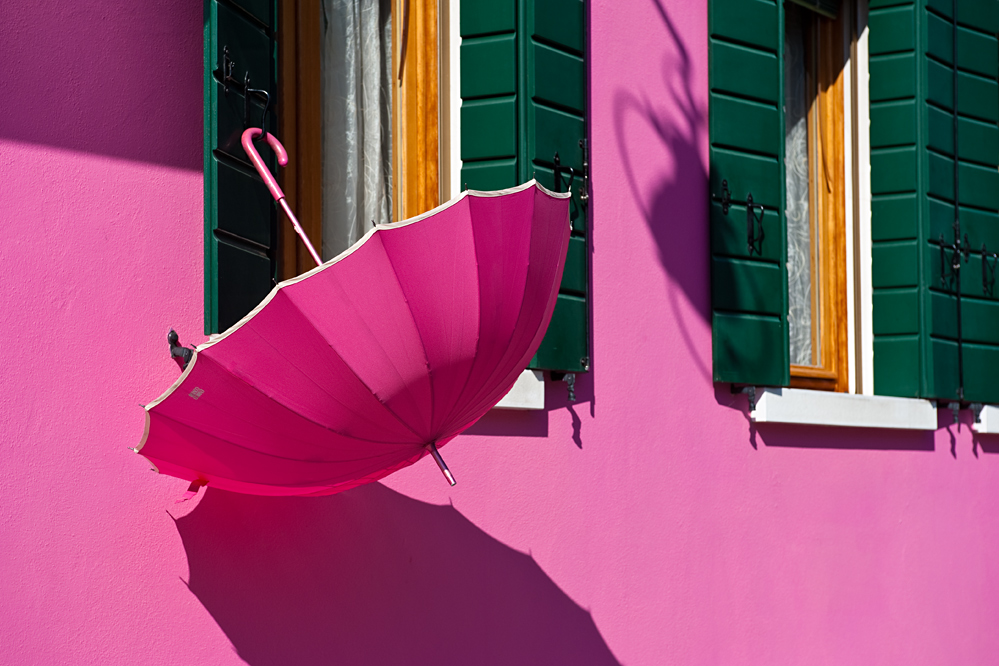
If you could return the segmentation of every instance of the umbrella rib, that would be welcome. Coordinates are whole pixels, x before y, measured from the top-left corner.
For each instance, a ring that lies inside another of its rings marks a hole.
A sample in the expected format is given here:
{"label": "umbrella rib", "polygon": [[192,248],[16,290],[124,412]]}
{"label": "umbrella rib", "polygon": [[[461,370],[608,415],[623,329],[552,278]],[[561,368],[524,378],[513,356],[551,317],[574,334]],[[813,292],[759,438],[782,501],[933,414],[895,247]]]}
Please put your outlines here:
{"label": "umbrella rib", "polygon": [[[457,415],[464,416],[470,412],[475,413],[478,409],[473,410],[469,405],[477,403],[482,392],[481,388],[476,392],[474,401],[469,401],[463,409],[457,412]],[[517,328],[517,325],[520,321],[523,314],[525,299],[521,298],[519,312],[513,328],[514,332]],[[481,339],[481,315],[480,313],[479,324],[480,330],[476,340],[476,352],[475,357],[478,361],[479,344]],[[527,271],[529,271],[530,265],[530,247],[533,242],[533,237],[530,237],[528,245]],[[458,406],[457,403],[448,415],[449,422],[454,419]],[[470,369],[468,377],[462,391],[463,393],[468,384],[475,369],[474,366]],[[483,385],[487,385],[495,374],[495,369],[486,379]],[[479,268],[478,256],[476,258],[477,270]],[[476,279],[479,280],[479,271],[476,271]],[[501,361],[507,356],[504,354],[499,361]]]}
{"label": "umbrella rib", "polygon": [[[475,227],[473,223],[472,230],[472,248],[475,253],[475,287],[476,299],[479,304],[479,315],[476,319],[475,326],[475,352],[472,357],[473,361],[468,365],[468,373],[465,377],[465,383],[461,385],[461,390],[457,395],[465,395],[465,390],[468,386],[468,382],[472,381],[472,374],[475,370],[475,363],[479,358],[479,344],[482,340],[482,280],[479,275],[479,248],[475,234]],[[447,417],[442,423],[449,423],[460,402],[456,400],[448,412]],[[471,225],[472,213],[472,202],[468,201],[468,218]]]}
{"label": "umbrella rib", "polygon": [[[223,369],[231,376],[237,379],[251,389],[292,414],[327,431],[345,438],[370,443],[397,446],[411,446],[422,442],[417,434],[417,442],[406,443],[368,439],[341,432],[306,416],[296,411],[273,396],[263,391],[259,387],[252,384],[243,377],[232,372],[218,361],[209,356],[205,356],[206,360],[211,362]],[[256,426],[257,425],[243,419],[239,419],[245,423]],[[265,428],[264,432],[274,432]]]}
{"label": "umbrella rib", "polygon": [[[317,382],[290,359],[282,353],[282,351],[268,339],[254,329],[249,329],[255,334],[275,351],[277,355],[286,361],[291,366],[297,370],[307,379],[332,400],[341,406],[348,412],[357,416],[361,415],[335,396],[325,389],[322,385]],[[344,433],[340,433],[336,430],[332,428],[327,428],[333,431],[348,437],[353,437],[360,440],[378,443],[393,444],[399,443],[389,440],[378,440],[358,437]],[[385,406],[373,393],[367,385],[362,382],[360,382],[378,402],[380,405]],[[422,441],[416,433],[409,429],[421,442]],[[358,377],[351,368],[351,374],[356,378]],[[286,406],[283,402],[275,400],[279,404]],[[322,335],[313,327],[317,334]],[[348,367],[344,360],[344,365]],[[338,355],[338,358],[344,359]],[[323,337],[324,342],[327,341]]]}
{"label": "umbrella rib", "polygon": [[428,381],[430,385],[430,401],[431,405],[429,423],[432,431],[434,423],[435,403],[434,377],[433,370],[430,366],[429,358],[423,336],[412,309],[407,295],[397,271],[391,256],[383,242],[382,246],[385,251],[385,255],[392,270],[393,275],[402,294],[413,325],[421,344],[425,366],[428,370]]}
{"label": "umbrella rib", "polygon": [[[357,373],[354,369],[331,343],[326,337],[321,330],[313,326],[313,328],[326,343],[331,350],[342,362],[350,371],[360,384],[364,386],[377,401],[382,404],[387,412],[416,437],[418,441],[423,442],[423,438],[408,424],[385,402],[379,398],[379,397]],[[297,310],[306,321],[310,321],[305,314],[291,298],[287,298],[288,303]]]}

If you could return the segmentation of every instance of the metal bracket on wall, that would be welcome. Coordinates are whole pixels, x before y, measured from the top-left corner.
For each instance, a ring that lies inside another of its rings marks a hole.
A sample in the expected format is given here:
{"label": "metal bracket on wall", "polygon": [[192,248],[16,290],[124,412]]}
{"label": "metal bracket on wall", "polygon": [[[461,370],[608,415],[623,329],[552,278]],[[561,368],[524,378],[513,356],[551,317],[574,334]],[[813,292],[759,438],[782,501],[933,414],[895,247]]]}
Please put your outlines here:
{"label": "metal bracket on wall", "polygon": [[181,346],[178,335],[175,330],[171,328],[168,333],[167,340],[170,347],[170,355],[177,363],[183,372],[192,359],[194,351],[190,348]]}
{"label": "metal bracket on wall", "polygon": [[564,381],[567,385],[568,401],[570,403],[576,403],[575,387],[576,375],[574,372],[566,372],[550,371],[550,380],[558,382]]}
{"label": "metal bracket on wall", "polygon": [[959,424],[959,414],[961,407],[961,402],[947,402],[945,406],[951,410],[954,424]]}
{"label": "metal bracket on wall", "polygon": [[712,200],[721,204],[723,214],[727,216],[731,204],[746,206],[747,214],[747,247],[749,255],[762,255],[762,246],[765,237],[763,223],[764,214],[766,209],[763,205],[754,203],[752,193],[747,193],[745,201],[733,200],[726,180],[722,180],[722,192],[720,196],[716,195],[711,196]]}
{"label": "metal bracket on wall", "polygon": [[243,123],[244,129],[251,127],[250,109],[251,105],[250,101],[251,97],[255,95],[263,97],[264,101],[260,127],[262,131],[255,139],[266,141],[267,133],[267,121],[270,102],[270,95],[266,90],[260,89],[254,89],[250,87],[250,77],[247,71],[244,81],[244,112]]}
{"label": "metal bracket on wall", "polygon": [[743,394],[747,394],[749,412],[752,413],[756,408],[756,387],[752,385],[750,386],[736,386],[734,383],[731,387],[731,391],[733,395]]}
{"label": "metal bracket on wall", "polygon": [[983,403],[971,403],[969,406],[973,413],[974,417],[974,423],[981,423],[981,414],[984,407]]}

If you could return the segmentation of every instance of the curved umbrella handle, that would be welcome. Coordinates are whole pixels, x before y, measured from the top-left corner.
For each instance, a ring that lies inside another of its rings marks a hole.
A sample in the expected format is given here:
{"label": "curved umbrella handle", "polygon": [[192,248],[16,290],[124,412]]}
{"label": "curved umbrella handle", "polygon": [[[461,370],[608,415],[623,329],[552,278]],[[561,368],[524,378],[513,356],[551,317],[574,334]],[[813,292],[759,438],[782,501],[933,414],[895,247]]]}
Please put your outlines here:
{"label": "curved umbrella handle", "polygon": [[[262,134],[263,129],[251,127],[244,131],[241,138],[241,142],[245,151],[270,191],[274,199],[278,201],[286,196],[267,167],[253,143],[253,139]],[[282,166],[286,166],[289,160],[287,151],[277,138],[268,132],[266,138],[267,142],[276,153],[278,162]]]}
{"label": "curved umbrella handle", "polygon": [[[264,181],[273,197],[282,208],[291,221],[296,232],[302,240],[317,265],[321,265],[322,261],[309,240],[296,217],[288,206],[285,195],[253,144],[253,139],[262,134],[263,129],[251,127],[244,131],[241,138],[242,146],[259,174]],[[265,138],[276,154],[279,165],[286,166],[289,160],[287,151],[277,138],[268,132]]]}

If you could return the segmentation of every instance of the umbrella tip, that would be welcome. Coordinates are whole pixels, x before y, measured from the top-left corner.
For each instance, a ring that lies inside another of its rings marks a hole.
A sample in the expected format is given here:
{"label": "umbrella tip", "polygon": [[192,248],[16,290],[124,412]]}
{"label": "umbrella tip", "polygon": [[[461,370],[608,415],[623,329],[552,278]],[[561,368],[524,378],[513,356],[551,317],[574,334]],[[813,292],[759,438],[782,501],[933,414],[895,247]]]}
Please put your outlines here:
{"label": "umbrella tip", "polygon": [[430,452],[435,461],[447,480],[452,487],[456,485],[456,480],[441,456],[435,443],[430,443],[428,446]]}

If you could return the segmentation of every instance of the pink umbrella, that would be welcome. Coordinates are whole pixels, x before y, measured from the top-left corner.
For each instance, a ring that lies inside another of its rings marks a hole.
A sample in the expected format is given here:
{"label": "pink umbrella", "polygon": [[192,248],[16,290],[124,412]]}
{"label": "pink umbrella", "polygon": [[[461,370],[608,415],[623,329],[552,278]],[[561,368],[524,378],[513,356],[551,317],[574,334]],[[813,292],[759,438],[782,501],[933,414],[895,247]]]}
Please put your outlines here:
{"label": "pink umbrella", "polygon": [[[232,491],[265,495],[320,495],[336,493],[383,477],[431,453],[452,485],[453,479],[437,450],[489,411],[510,389],[537,350],[553,313],[569,240],[569,194],[552,193],[533,181],[518,187],[495,192],[468,192],[425,214],[402,222],[378,226],[341,255],[302,275],[279,284],[254,310],[224,333],[195,349],[180,378],[161,396],[146,407],[146,430],[137,449],[162,473]],[[244,133],[242,143],[271,191],[319,264],[319,260],[251,141],[262,132],[253,127]],[[282,165],[287,164],[287,152],[273,135],[265,135]]]}

